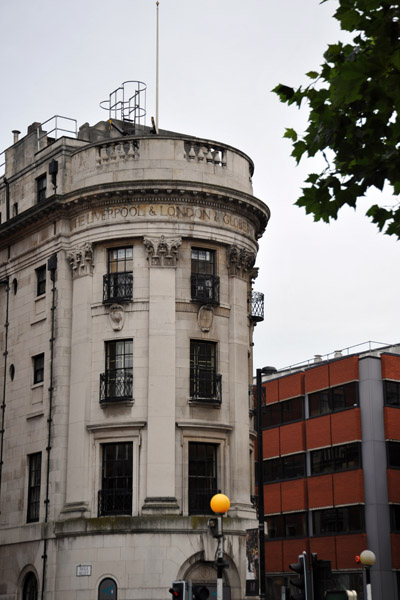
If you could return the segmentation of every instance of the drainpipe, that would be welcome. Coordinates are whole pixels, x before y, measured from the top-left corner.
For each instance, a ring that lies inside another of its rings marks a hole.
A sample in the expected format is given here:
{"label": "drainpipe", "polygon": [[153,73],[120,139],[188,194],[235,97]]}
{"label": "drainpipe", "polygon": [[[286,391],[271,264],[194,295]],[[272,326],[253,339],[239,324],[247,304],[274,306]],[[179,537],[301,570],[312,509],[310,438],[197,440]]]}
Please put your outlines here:
{"label": "drainpipe", "polygon": [[[45,516],[44,523],[47,524],[49,519],[49,489],[50,467],[51,440],[52,432],[53,397],[54,385],[53,387],[54,365],[54,352],[55,330],[56,291],[55,283],[57,266],[57,254],[55,253],[50,258],[47,264],[47,268],[50,272],[50,278],[53,283],[52,292],[51,321],[50,356],[50,384],[48,389],[49,393],[49,414],[47,422],[48,423],[47,458],[46,482],[45,509]],[[47,526],[44,529],[44,543],[42,559],[43,559],[42,581],[41,600],[44,600],[47,557],[47,543],[48,539]]]}
{"label": "drainpipe", "polygon": [[8,352],[8,340],[9,318],[9,294],[10,292],[9,279],[8,275],[4,280],[0,281],[0,285],[6,285],[6,318],[4,328],[5,326],[5,337],[4,360],[3,387],[2,401],[1,408],[1,418],[0,441],[0,495],[1,493],[2,472],[3,462],[3,453],[4,441],[5,421],[6,395],[7,364]]}

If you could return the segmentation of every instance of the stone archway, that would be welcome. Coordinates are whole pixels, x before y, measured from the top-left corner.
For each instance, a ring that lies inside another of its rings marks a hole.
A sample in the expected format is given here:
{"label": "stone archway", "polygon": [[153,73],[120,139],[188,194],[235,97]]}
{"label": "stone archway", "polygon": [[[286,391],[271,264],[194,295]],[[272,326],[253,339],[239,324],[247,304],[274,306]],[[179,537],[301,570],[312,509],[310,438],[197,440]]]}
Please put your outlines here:
{"label": "stone archway", "polygon": [[[217,570],[214,565],[214,561],[208,561],[204,560],[204,552],[202,551],[193,555],[183,564],[179,570],[177,578],[187,581],[191,580],[193,585],[204,585],[216,591]],[[225,555],[224,558],[229,564],[229,568],[224,569],[224,575],[223,579],[225,592],[224,593],[224,600],[240,600],[242,597],[239,574],[236,566],[229,556]],[[208,599],[213,600],[216,596],[214,595]]]}

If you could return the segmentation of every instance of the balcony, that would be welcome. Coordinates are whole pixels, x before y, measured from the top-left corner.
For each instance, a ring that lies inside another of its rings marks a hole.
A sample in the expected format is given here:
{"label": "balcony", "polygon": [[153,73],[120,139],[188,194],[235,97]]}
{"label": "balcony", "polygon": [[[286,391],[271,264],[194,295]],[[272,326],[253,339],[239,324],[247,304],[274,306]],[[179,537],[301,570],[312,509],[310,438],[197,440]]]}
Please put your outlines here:
{"label": "balcony", "polygon": [[220,280],[218,276],[209,274],[191,274],[191,297],[192,301],[199,302],[203,304],[209,304],[218,305],[220,300]]}
{"label": "balcony", "polygon": [[214,371],[203,368],[196,368],[195,370],[191,369],[190,390],[191,402],[214,403],[221,404],[222,400],[222,374],[216,374]]}
{"label": "balcony", "polygon": [[132,491],[124,489],[114,489],[112,490],[100,490],[98,493],[98,516],[119,515],[132,515]]}
{"label": "balcony", "polygon": [[252,291],[250,300],[251,302],[250,318],[252,322],[260,322],[264,320],[264,295],[263,293]]}
{"label": "balcony", "polygon": [[119,369],[109,370],[104,373],[100,374],[100,403],[128,401],[132,401],[133,387],[133,373],[132,368],[127,368],[125,369]]}
{"label": "balcony", "polygon": [[122,272],[120,273],[110,273],[103,276],[103,304],[109,304],[132,300],[133,292],[133,274],[129,272]]}
{"label": "balcony", "polygon": [[215,489],[207,489],[189,488],[189,499],[188,497],[189,505],[188,507],[190,515],[205,515],[214,514],[210,506],[210,499],[221,490]]}

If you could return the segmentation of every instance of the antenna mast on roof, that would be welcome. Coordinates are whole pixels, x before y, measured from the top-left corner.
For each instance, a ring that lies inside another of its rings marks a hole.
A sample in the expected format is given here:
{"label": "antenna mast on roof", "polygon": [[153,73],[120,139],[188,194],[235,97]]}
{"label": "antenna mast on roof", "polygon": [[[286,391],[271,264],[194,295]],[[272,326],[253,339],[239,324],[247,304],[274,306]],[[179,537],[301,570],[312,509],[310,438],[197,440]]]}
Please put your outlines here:
{"label": "antenna mast on roof", "polygon": [[158,131],[159,123],[159,1],[157,0],[156,3],[156,128]]}

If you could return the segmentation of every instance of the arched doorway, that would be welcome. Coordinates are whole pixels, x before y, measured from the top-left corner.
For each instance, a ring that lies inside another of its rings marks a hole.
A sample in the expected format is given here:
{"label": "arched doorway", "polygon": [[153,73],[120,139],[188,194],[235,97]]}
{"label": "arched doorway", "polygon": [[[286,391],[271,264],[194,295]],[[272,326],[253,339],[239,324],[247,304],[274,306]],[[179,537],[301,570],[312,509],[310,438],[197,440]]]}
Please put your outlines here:
{"label": "arched doorway", "polygon": [[22,594],[22,600],[37,600],[38,596],[38,583],[36,577],[33,572],[29,572],[25,577],[24,580]]}

